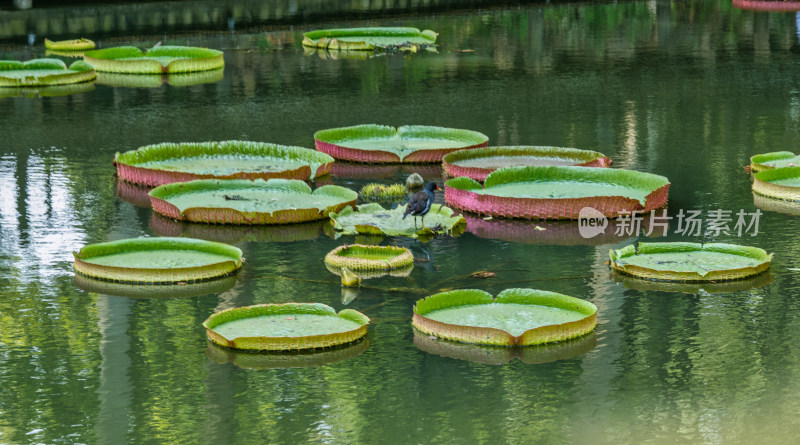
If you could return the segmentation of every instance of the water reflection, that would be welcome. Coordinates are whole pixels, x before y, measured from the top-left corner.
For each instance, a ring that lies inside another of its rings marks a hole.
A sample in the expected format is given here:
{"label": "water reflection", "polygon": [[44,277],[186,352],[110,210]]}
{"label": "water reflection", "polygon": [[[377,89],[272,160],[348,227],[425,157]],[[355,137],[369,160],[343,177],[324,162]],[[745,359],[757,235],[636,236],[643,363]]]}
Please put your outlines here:
{"label": "water reflection", "polygon": [[773,283],[772,271],[768,270],[753,277],[738,280],[719,282],[672,282],[648,280],[627,275],[613,271],[609,272],[609,277],[626,288],[641,291],[651,291],[692,294],[699,294],[724,293],[749,290],[766,286]]}
{"label": "water reflection", "polygon": [[23,97],[30,98],[37,97],[59,97],[91,92],[95,89],[95,82],[83,82],[75,84],[31,87],[0,88],[0,98]]}
{"label": "water reflection", "polygon": [[231,244],[236,244],[244,242],[291,242],[317,239],[323,232],[323,227],[329,224],[328,220],[323,220],[294,224],[252,225],[236,225],[192,223],[173,220],[153,212],[150,221],[150,227],[157,235],[175,237],[181,236]]}
{"label": "water reflection", "polygon": [[224,79],[224,68],[219,69],[189,73],[169,74],[160,75],[132,74],[126,74],[102,72],[97,73],[96,83],[100,85],[105,85],[113,87],[140,88],[156,88],[161,86],[165,83],[177,87],[181,87],[219,82]]}
{"label": "water reflection", "polygon": [[236,277],[232,276],[206,281],[176,285],[131,284],[119,283],[95,279],[78,274],[76,274],[74,280],[75,286],[85,291],[106,295],[134,298],[170,298],[193,297],[204,295],[223,293],[236,285]]}
{"label": "water reflection", "polygon": [[437,338],[420,332],[414,329],[414,345],[421,350],[429,353],[451,358],[490,365],[504,365],[516,358],[527,364],[538,364],[567,359],[585,354],[597,346],[596,334],[593,332],[571,340],[549,344],[524,347],[496,347],[453,342]]}
{"label": "water reflection", "polygon": [[277,353],[273,352],[261,352],[241,351],[221,346],[209,341],[206,351],[207,356],[213,361],[220,364],[230,362],[241,368],[259,370],[278,368],[296,368],[320,366],[328,365],[355,357],[365,352],[369,346],[369,340],[363,339],[354,343],[332,348],[306,351]]}

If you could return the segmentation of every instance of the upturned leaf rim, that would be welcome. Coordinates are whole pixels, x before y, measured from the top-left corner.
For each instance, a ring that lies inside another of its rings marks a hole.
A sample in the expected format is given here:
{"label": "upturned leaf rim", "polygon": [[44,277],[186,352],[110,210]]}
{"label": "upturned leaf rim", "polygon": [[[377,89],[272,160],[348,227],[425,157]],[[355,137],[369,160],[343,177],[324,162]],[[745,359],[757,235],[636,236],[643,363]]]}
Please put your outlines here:
{"label": "upturned leaf rim", "polygon": [[[597,307],[590,302],[555,292],[524,288],[510,288],[502,291],[495,297],[485,291],[477,289],[461,289],[437,293],[419,300],[414,304],[412,323],[413,327],[424,333],[449,340],[469,343],[502,346],[527,346],[567,340],[581,336],[590,332],[595,328]],[[492,303],[503,303],[526,304],[553,307],[577,312],[586,316],[579,320],[563,323],[541,326],[529,329],[517,337],[502,329],[445,323],[428,318],[425,315],[437,310],[461,306],[475,306]]]}
{"label": "upturned leaf rim", "polygon": [[[713,282],[737,280],[755,276],[769,269],[773,255],[762,248],[725,243],[660,242],[644,243],[631,244],[619,249],[613,249],[609,250],[610,265],[613,270],[636,277],[659,281],[682,282]],[[721,253],[749,258],[758,261],[758,265],[725,269],[710,270],[703,274],[697,272],[675,271],[668,268],[658,269],[625,263],[625,258],[640,255],[682,252],[702,252],[704,251]]]}
{"label": "upturned leaf rim", "polygon": [[[148,237],[144,238],[130,238],[107,242],[90,244],[73,253],[74,259],[73,267],[75,272],[91,278],[115,282],[158,285],[180,283],[189,283],[210,280],[233,274],[241,268],[243,262],[242,251],[236,247],[221,243],[188,238],[162,237]],[[92,263],[90,258],[108,255],[136,251],[151,251],[153,250],[186,250],[211,253],[228,257],[229,260],[205,264],[200,266],[167,268],[157,267],[148,268],[105,265]]]}
{"label": "upturned leaf rim", "polygon": [[[219,345],[240,350],[258,350],[281,351],[326,348],[353,342],[365,336],[370,322],[369,317],[353,309],[344,309],[338,313],[330,306],[320,303],[296,303],[292,302],[261,304],[227,309],[213,314],[203,322],[203,326],[206,330],[209,340]],[[257,317],[267,315],[283,315],[306,314],[338,317],[360,324],[358,328],[350,330],[327,334],[313,334],[304,336],[290,337],[260,336],[228,338],[216,332],[214,328],[224,323],[245,318]]]}

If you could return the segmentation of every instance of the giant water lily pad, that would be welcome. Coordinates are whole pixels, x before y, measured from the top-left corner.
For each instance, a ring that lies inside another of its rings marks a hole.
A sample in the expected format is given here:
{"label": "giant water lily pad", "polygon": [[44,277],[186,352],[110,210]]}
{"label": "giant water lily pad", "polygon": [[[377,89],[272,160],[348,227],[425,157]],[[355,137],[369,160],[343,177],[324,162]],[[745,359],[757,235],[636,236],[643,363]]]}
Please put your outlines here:
{"label": "giant water lily pad", "polygon": [[750,166],[753,172],[757,172],[767,170],[784,167],[789,167],[800,166],[800,156],[788,151],[780,151],[774,152],[753,155],[750,159],[751,163]]}
{"label": "giant water lily pad", "polygon": [[63,61],[56,59],[34,59],[25,62],[10,60],[0,60],[0,87],[39,87],[83,83],[95,79],[96,75],[94,68],[90,65],[83,61],[73,62],[68,68]]}
{"label": "giant water lily pad", "polygon": [[328,29],[311,31],[304,33],[303,46],[330,50],[362,51],[373,50],[399,50],[408,49],[415,52],[419,47],[434,46],[438,34],[430,30],[421,31],[417,28],[405,27],[369,27],[363,28]]}
{"label": "giant water lily pad", "polygon": [[357,311],[350,309],[341,310],[337,315],[334,309],[326,305],[317,303],[286,303],[284,304],[266,304],[230,309],[211,315],[203,324],[211,341],[220,345],[236,349],[255,350],[294,350],[329,347],[352,342],[366,335],[369,318]]}
{"label": "giant water lily pad", "polygon": [[211,341],[207,342],[206,355],[216,363],[223,364],[230,362],[240,368],[257,370],[270,369],[313,367],[327,365],[353,358],[365,352],[370,347],[367,338],[340,346],[323,349],[308,349],[310,350],[271,352],[239,350],[221,346]]}
{"label": "giant water lily pad", "polygon": [[74,252],[74,269],[77,273],[94,278],[120,282],[162,284],[201,281],[227,276],[237,271],[242,266],[242,253],[240,249],[224,244],[192,239],[178,238],[137,238],[87,245],[78,252]]}
{"label": "giant water lily pad", "polygon": [[329,213],[339,211],[345,207],[355,205],[358,196],[356,192],[340,186],[330,185],[320,187],[313,191],[305,182],[298,180],[274,179],[267,181],[259,179],[254,181],[244,180],[218,180],[210,179],[168,184],[157,187],[148,193],[155,211],[170,218],[186,221],[219,224],[283,224],[303,222],[327,218]]}
{"label": "giant water lily pad", "polygon": [[774,280],[769,270],[768,270],[763,273],[754,276],[741,279],[726,281],[679,282],[675,281],[658,281],[615,272],[611,270],[611,277],[614,281],[622,284],[625,288],[645,292],[654,292],[652,291],[672,293],[696,294],[728,293],[759,288],[770,284]]}
{"label": "giant water lily pad", "polygon": [[366,163],[421,163],[440,162],[444,155],[455,150],[482,147],[488,145],[488,137],[476,131],[419,125],[396,127],[369,124],[316,131],[314,135],[316,148],[320,151],[328,154],[339,160]]}
{"label": "giant water lily pad", "polygon": [[638,247],[632,244],[620,249],[610,251],[611,267],[620,272],[638,277],[656,280],[690,282],[736,280],[759,274],[767,270],[770,266],[772,255],[760,248],[720,243],[711,243],[705,244],[682,242],[666,242],[664,243],[639,243]]}
{"label": "giant water lily pad", "polygon": [[765,12],[789,12],[800,11],[800,1],[782,0],[732,0],[732,6],[740,9]]}
{"label": "giant water lily pad", "polygon": [[606,217],[617,217],[623,212],[641,211],[645,213],[665,205],[670,184],[666,177],[631,170],[562,166],[535,166],[531,167],[512,167],[496,170],[487,177],[483,186],[471,178],[461,177],[448,180],[445,184],[445,198],[448,204],[462,210],[495,216],[534,219],[578,219],[582,209],[590,207]]}
{"label": "giant water lily pad", "polygon": [[346,208],[340,212],[330,214],[333,227],[341,235],[355,235],[359,234],[370,235],[405,236],[416,238],[430,236],[441,233],[445,233],[454,236],[461,235],[467,224],[461,215],[455,215],[452,209],[434,203],[425,218],[425,229],[422,228],[421,221],[418,217],[415,227],[414,216],[402,217],[407,205],[402,205],[392,209],[385,209],[378,203],[361,204],[356,209]]}
{"label": "giant water lily pad", "polygon": [[205,48],[177,46],[157,46],[144,52],[138,48],[130,46],[124,46],[84,52],[84,60],[92,64],[98,72],[106,72],[140,74],[182,73],[218,69],[224,66],[223,52],[217,50]]}
{"label": "giant water lily pad", "polygon": [[564,341],[521,347],[502,347],[487,345],[462,343],[442,339],[422,333],[414,328],[414,346],[423,351],[445,357],[491,365],[501,365],[506,364],[516,358],[527,364],[538,364],[567,359],[585,354],[595,348],[598,343],[594,332]]}
{"label": "giant water lily pad", "polygon": [[84,38],[74,39],[70,40],[54,41],[45,38],[44,41],[45,48],[53,50],[70,51],[80,51],[94,49],[96,45],[94,41]]}
{"label": "giant water lily pad", "polygon": [[800,201],[800,166],[796,167],[784,167],[761,171],[755,174],[752,186],[753,192],[772,198],[790,201]]}
{"label": "giant water lily pad", "polygon": [[115,155],[114,162],[119,177],[129,182],[151,186],[155,186],[175,182],[183,182],[199,179],[261,179],[280,178],[309,180],[329,173],[334,159],[327,155],[307,148],[246,141],[224,141],[218,142],[183,143],[164,143],[145,146],[138,149]]}
{"label": "giant water lily pad", "polygon": [[612,163],[611,159],[599,152],[572,148],[541,146],[500,146],[482,148],[470,150],[461,150],[449,153],[443,157],[442,167],[447,175],[453,177],[466,176],[482,183],[490,173],[500,168],[520,166],[559,166],[610,167]]}
{"label": "giant water lily pad", "polygon": [[435,294],[417,301],[412,321],[413,326],[424,333],[459,342],[503,346],[525,346],[567,340],[592,332],[596,324],[595,316],[597,309],[592,303],[555,292],[530,289],[506,289],[494,298],[487,292],[474,289],[463,289]]}

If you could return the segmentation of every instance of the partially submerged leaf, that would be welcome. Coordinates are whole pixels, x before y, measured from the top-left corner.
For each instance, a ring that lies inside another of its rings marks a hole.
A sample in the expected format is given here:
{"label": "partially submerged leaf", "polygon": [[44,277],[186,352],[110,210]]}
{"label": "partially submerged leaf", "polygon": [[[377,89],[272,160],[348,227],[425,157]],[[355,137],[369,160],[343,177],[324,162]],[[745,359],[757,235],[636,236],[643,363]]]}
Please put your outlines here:
{"label": "partially submerged leaf", "polygon": [[422,219],[418,216],[415,227],[414,217],[410,215],[403,219],[405,205],[389,210],[376,203],[371,203],[358,206],[356,210],[347,208],[338,213],[330,213],[334,228],[342,235],[355,235],[361,233],[380,233],[390,236],[406,236],[416,238],[427,233],[436,235],[441,234],[448,234],[454,236],[460,235],[466,227],[466,221],[460,215],[454,216],[452,209],[434,203],[424,219],[426,231],[422,229]]}

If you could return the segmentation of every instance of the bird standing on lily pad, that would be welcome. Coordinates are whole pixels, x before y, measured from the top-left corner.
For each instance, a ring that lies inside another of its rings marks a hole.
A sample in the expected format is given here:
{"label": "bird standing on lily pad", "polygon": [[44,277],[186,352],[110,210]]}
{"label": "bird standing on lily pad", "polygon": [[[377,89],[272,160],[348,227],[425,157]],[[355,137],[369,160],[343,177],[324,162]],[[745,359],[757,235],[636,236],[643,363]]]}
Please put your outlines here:
{"label": "bird standing on lily pad", "polygon": [[424,217],[430,210],[435,197],[434,192],[436,190],[440,190],[439,186],[435,183],[432,182],[427,184],[423,190],[414,194],[409,201],[402,219],[404,219],[410,214],[414,216],[415,220],[415,229],[416,227],[416,216],[422,216],[422,227],[424,230]]}

